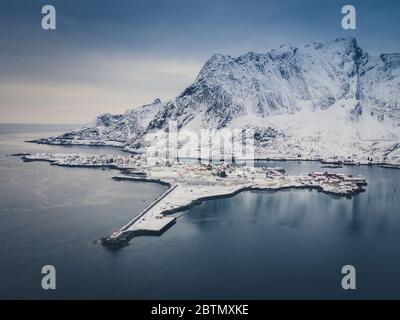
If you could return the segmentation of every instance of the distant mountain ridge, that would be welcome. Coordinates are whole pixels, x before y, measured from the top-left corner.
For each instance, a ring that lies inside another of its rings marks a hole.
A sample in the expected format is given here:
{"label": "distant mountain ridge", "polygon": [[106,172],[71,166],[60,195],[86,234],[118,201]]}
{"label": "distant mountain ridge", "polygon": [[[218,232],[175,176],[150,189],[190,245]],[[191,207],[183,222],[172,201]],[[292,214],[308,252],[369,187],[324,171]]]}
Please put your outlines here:
{"label": "distant mountain ridge", "polygon": [[400,113],[400,54],[383,54],[374,58],[359,47],[355,38],[340,38],[325,42],[317,42],[301,47],[285,46],[260,54],[251,52],[236,58],[227,55],[215,54],[205,63],[195,81],[174,99],[163,103],[157,99],[153,103],[130,110],[121,115],[102,114],[96,120],[80,129],[55,138],[41,140],[47,143],[92,143],[101,142],[110,143],[114,141],[136,150],[145,146],[144,139],[156,145],[158,133],[166,130],[171,120],[179,127],[192,129],[211,128],[218,130],[225,128],[250,127],[255,129],[258,154],[265,156],[271,154],[285,156],[301,155],[307,157],[338,155],[342,156],[355,155],[362,158],[373,156],[378,158],[399,161]]}

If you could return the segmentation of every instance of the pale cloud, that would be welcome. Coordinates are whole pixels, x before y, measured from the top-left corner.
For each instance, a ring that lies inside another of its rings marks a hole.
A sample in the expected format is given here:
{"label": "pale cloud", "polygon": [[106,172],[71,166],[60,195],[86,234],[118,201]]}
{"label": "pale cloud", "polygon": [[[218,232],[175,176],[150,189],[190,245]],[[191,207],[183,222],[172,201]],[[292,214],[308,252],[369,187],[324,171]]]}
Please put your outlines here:
{"label": "pale cloud", "polygon": [[1,122],[87,122],[102,112],[119,113],[129,108],[147,103],[156,98],[166,100],[174,97],[194,80],[206,59],[216,52],[236,56],[252,51],[265,52],[286,43],[298,45],[345,36],[356,36],[361,47],[373,54],[399,51],[399,0],[353,0],[351,4],[356,7],[360,16],[358,28],[350,33],[340,27],[342,1],[289,0],[276,2],[259,0],[209,0],[189,2],[185,0],[167,1],[120,1],[117,6],[110,0],[87,0],[77,5],[74,1],[52,0],[57,9],[57,30],[53,32],[42,31],[41,27],[40,0],[1,0],[0,5],[0,100]]}
{"label": "pale cloud", "polygon": [[38,72],[33,72],[34,76],[28,77],[22,71],[7,79],[3,75],[0,81],[1,122],[67,123],[81,123],[88,122],[101,113],[121,113],[129,108],[136,107],[151,102],[156,98],[160,98],[165,101],[174,97],[193,81],[201,68],[201,64],[193,62],[178,61],[148,57],[131,57],[115,54],[102,54],[93,55],[82,54],[77,57],[63,57],[50,62],[44,61],[35,61],[37,68],[47,67],[45,71],[38,76]]}

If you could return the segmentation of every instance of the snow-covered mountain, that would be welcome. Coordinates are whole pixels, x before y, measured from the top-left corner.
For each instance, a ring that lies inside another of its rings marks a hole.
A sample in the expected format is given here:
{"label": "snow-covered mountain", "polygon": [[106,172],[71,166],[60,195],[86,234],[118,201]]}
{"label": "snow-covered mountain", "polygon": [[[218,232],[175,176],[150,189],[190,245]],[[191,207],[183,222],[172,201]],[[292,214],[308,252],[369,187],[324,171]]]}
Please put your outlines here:
{"label": "snow-covered mountain", "polygon": [[255,131],[257,155],[261,157],[291,157],[300,155],[304,158],[339,156],[352,156],[362,159],[370,157],[381,160],[400,161],[400,54],[384,54],[374,58],[361,49],[354,38],[340,38],[332,41],[315,43],[300,47],[286,46],[261,54],[251,52],[236,58],[227,55],[215,54],[206,62],[195,81],[173,100],[163,103],[157,100],[151,104],[129,110],[123,115],[101,115],[92,123],[79,130],[54,138],[41,141],[51,143],[118,143],[135,149],[145,146],[143,137],[151,144],[157,144],[159,135],[167,129],[170,122],[174,121],[178,128],[197,130],[204,128],[216,129],[252,127]]}

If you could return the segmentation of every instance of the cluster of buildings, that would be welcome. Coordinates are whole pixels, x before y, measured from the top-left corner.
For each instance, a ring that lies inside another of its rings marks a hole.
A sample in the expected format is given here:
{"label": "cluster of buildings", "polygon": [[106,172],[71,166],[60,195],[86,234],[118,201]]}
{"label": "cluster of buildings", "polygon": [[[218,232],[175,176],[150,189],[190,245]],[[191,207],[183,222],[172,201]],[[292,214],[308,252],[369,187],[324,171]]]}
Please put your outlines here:
{"label": "cluster of buildings", "polygon": [[338,194],[351,194],[357,192],[361,190],[363,186],[367,185],[367,182],[365,178],[361,176],[354,176],[341,173],[318,172],[314,172],[304,176],[299,177],[300,183],[304,185],[319,186],[323,186],[327,191],[331,191]]}
{"label": "cluster of buildings", "polygon": [[215,177],[219,178],[238,179],[247,179],[264,178],[271,179],[280,178],[284,176],[286,172],[285,169],[278,167],[258,167],[240,166],[230,163],[226,163],[222,161],[216,165],[211,163],[207,164],[183,165],[184,170],[190,171],[196,174],[201,175],[206,175]]}

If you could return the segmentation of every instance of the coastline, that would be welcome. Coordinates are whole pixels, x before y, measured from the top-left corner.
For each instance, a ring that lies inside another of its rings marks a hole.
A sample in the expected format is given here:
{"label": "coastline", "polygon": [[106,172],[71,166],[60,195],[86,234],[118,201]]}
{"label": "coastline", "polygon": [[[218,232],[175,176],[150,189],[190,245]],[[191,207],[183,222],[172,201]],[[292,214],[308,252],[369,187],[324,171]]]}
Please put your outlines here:
{"label": "coastline", "polygon": [[[112,180],[119,181],[148,182],[161,184],[170,187],[166,191],[145,208],[120,229],[109,236],[99,239],[102,244],[109,247],[116,248],[126,245],[133,237],[146,234],[151,235],[160,235],[168,229],[176,222],[176,218],[170,216],[175,213],[185,211],[205,201],[223,198],[230,198],[244,191],[277,192],[283,190],[299,189],[314,190],[339,198],[344,197],[349,198],[366,190],[361,187],[368,184],[363,177],[354,177],[342,174],[316,172],[305,176],[297,176],[285,175],[282,168],[260,168],[234,167],[225,164],[204,166],[204,165],[148,166],[144,166],[138,159],[131,157],[98,156],[78,154],[48,154],[44,153],[31,156],[26,155],[20,158],[26,162],[41,161],[48,162],[52,165],[65,167],[100,168],[118,169],[122,175],[113,176]],[[223,177],[218,177],[217,173],[223,169],[229,170],[229,176]],[[141,167],[141,171],[137,171],[137,167]]]}
{"label": "coastline", "polygon": [[[320,186],[300,186],[292,185],[290,186],[285,186],[273,188],[274,187],[265,187],[245,186],[228,193],[222,193],[214,195],[201,197],[192,199],[189,203],[168,210],[160,211],[159,214],[166,216],[180,212],[186,211],[197,205],[199,205],[204,202],[213,200],[231,198],[243,192],[277,192],[285,190],[315,190],[337,198],[341,198],[345,197],[349,199],[350,197],[366,191],[361,188],[351,194],[337,193],[325,190]],[[109,237],[100,238],[101,244],[102,244],[111,248],[119,248],[128,245],[129,241],[133,239],[134,237],[142,235],[161,235],[176,223],[176,218],[174,217],[160,229],[156,230],[148,230],[142,229],[132,230],[121,228],[120,232]],[[119,178],[120,181],[146,181],[146,179],[126,178],[123,179]],[[164,181],[152,179],[146,182],[158,183],[163,185],[167,184]]]}
{"label": "coastline", "polygon": [[[256,162],[280,161],[283,162],[295,162],[299,161],[306,162],[319,162],[326,165],[328,164],[348,166],[376,166],[384,168],[396,169],[400,169],[400,163],[394,162],[370,161],[362,160],[358,161],[336,160],[330,161],[320,157],[315,158],[299,157],[265,157],[261,156],[249,160]],[[95,140],[77,140],[73,143],[70,141],[58,139],[56,143],[48,138],[41,138],[43,139],[30,140],[24,141],[28,143],[45,144],[45,145],[80,146],[109,147],[118,148],[122,151],[128,153],[126,154],[139,155],[143,153],[143,152],[139,150],[135,151],[134,149],[128,148],[121,142],[111,141],[100,142]],[[209,161],[209,158],[180,157],[181,159],[197,161]],[[242,158],[237,158],[236,161],[243,162],[247,161],[250,159]]]}

